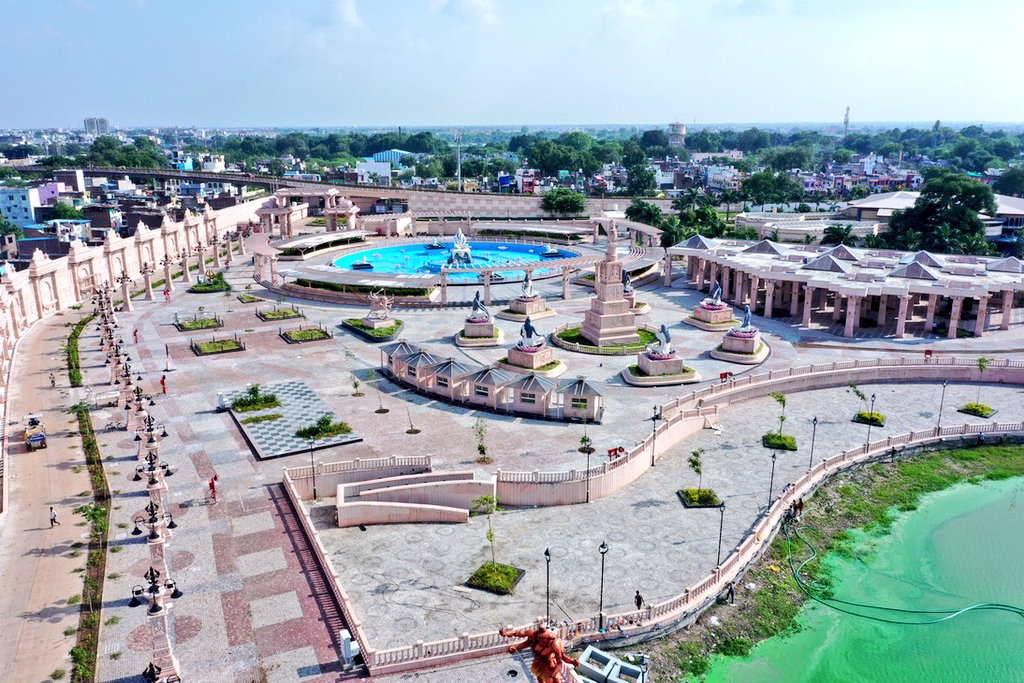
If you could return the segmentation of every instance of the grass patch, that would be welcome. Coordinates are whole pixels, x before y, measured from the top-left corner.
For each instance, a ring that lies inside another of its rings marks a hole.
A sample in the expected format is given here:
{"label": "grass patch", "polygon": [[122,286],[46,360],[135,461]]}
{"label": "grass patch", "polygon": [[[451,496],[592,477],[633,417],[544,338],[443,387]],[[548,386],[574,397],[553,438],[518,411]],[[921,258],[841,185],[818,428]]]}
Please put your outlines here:
{"label": "grass patch", "polygon": [[262,298],[248,294],[240,294],[237,298],[240,302],[244,304],[257,302],[264,301]]}
{"label": "grass patch", "polygon": [[112,626],[118,624],[121,620],[119,616],[112,616],[103,622],[105,626]]}
{"label": "grass patch", "polygon": [[[1013,445],[989,445],[966,449],[946,450],[910,456],[893,463],[876,463],[840,473],[808,499],[800,524],[814,527],[815,531],[805,533],[818,550],[819,557],[805,566],[806,580],[828,587],[832,580],[824,558],[828,553],[854,554],[855,550],[849,530],[856,527],[873,534],[888,534],[901,511],[915,510],[922,496],[964,482],[1002,479],[1007,477],[1024,475],[1024,448]],[[651,673],[653,680],[679,680],[681,675],[700,676],[707,672],[709,658],[715,654],[745,656],[756,642],[775,636],[784,636],[798,629],[795,619],[805,598],[787,570],[774,572],[768,566],[788,567],[787,556],[791,542],[780,534],[773,541],[767,552],[738,583],[752,582],[759,587],[754,593],[737,588],[736,607],[710,608],[694,627],[663,639],[653,646]],[[793,543],[792,549],[802,560],[805,547]]]}
{"label": "grass patch", "polygon": [[275,308],[268,311],[257,311],[257,316],[266,321],[273,321],[300,318],[305,317],[297,308]]}
{"label": "grass patch", "polygon": [[234,399],[231,404],[231,408],[237,412],[249,412],[276,407],[282,405],[275,394],[267,392],[262,392],[258,384],[248,387],[245,394]]}
{"label": "grass patch", "polygon": [[[560,361],[557,360],[550,363],[540,367],[533,370],[536,372],[542,372],[554,370],[556,368],[560,366]],[[503,357],[497,362],[500,364],[508,364],[508,357]]]}
{"label": "grass patch", "polygon": [[77,627],[71,626],[67,626],[63,631],[63,636],[70,636],[76,634],[78,630]]}
{"label": "grass patch", "polygon": [[222,321],[215,317],[209,318],[196,318],[192,320],[178,323],[178,326],[181,331],[190,331],[223,327]]}
{"label": "grass patch", "polygon": [[197,283],[188,288],[187,292],[198,293],[222,292],[231,290],[231,285],[225,279],[224,274],[219,272],[212,275],[208,275],[206,281],[202,283]]}
{"label": "grass patch", "polygon": [[851,421],[863,424],[868,424],[879,427],[884,426],[886,418],[881,412],[859,411]]}
{"label": "grass patch", "polygon": [[322,416],[314,423],[306,427],[301,428],[294,433],[296,437],[304,439],[321,439],[351,433],[353,428],[345,422],[334,422],[334,418],[333,414],[329,413]]}
{"label": "grass patch", "polygon": [[427,288],[397,287],[379,287],[375,286],[346,284],[297,278],[293,283],[297,286],[346,293],[364,294],[368,295],[375,291],[383,290],[383,294],[390,296],[424,297],[429,295],[432,290]]}
{"label": "grass patch", "polygon": [[716,494],[713,489],[705,488],[685,488],[676,492],[685,505],[690,507],[703,506],[709,507],[721,505],[721,501]]}
{"label": "grass patch", "polygon": [[67,599],[67,605],[76,605],[81,603],[81,595],[76,594],[71,596]]}
{"label": "grass patch", "polygon": [[114,572],[110,574],[109,573],[108,578],[111,580],[115,580],[120,578],[121,574],[117,572]]}
{"label": "grass patch", "polygon": [[348,324],[358,328],[365,333],[375,337],[386,337],[396,333],[403,321],[395,319],[394,324],[386,327],[378,328],[374,329],[367,326],[358,318],[345,319]]}
{"label": "grass patch", "polygon": [[770,432],[762,436],[762,445],[767,448],[793,451],[797,450],[796,438],[790,435],[780,434],[777,432]]}
{"label": "grass patch", "polygon": [[123,546],[114,546],[109,548],[109,552],[112,553],[118,553],[122,551],[123,550]]}
{"label": "grass patch", "polygon": [[243,350],[243,346],[238,340],[232,339],[210,341],[193,343],[193,345],[200,355],[205,355],[233,351]]}
{"label": "grass patch", "polygon": [[317,328],[304,329],[285,332],[282,335],[288,340],[294,342],[301,342],[321,340],[330,338],[330,334],[324,330]]}
{"label": "grass patch", "polygon": [[978,417],[987,418],[995,414],[996,410],[987,405],[974,402],[963,405],[957,410],[960,412]]}
{"label": "grass patch", "polygon": [[[645,373],[637,364],[633,364],[628,366],[629,373],[638,377],[645,377],[652,376]],[[687,366],[683,366],[683,371],[679,373],[673,373],[656,375],[656,377],[671,377],[682,376],[691,374],[695,371]]]}
{"label": "grass patch", "polygon": [[519,580],[526,571],[512,566],[494,562],[486,562],[478,568],[465,584],[470,587],[501,595],[512,594]]}
{"label": "grass patch", "polygon": [[73,387],[82,387],[82,377],[78,343],[80,335],[84,329],[95,317],[95,315],[88,315],[80,320],[74,327],[68,337],[66,345],[66,355],[70,384]]}
{"label": "grass patch", "polygon": [[50,678],[54,680],[61,680],[65,678],[67,674],[66,670],[62,668],[57,668],[50,674]]}
{"label": "grass patch", "polygon": [[240,423],[247,424],[252,424],[279,419],[284,416],[280,413],[271,413],[271,414],[252,416],[242,419]]}
{"label": "grass patch", "polygon": [[639,337],[639,341],[635,343],[620,345],[597,346],[583,336],[581,332],[581,327],[572,327],[557,333],[558,338],[571,344],[577,344],[583,346],[588,346],[610,351],[623,350],[642,350],[646,348],[648,344],[656,341],[656,335],[650,331],[640,328],[636,330]]}

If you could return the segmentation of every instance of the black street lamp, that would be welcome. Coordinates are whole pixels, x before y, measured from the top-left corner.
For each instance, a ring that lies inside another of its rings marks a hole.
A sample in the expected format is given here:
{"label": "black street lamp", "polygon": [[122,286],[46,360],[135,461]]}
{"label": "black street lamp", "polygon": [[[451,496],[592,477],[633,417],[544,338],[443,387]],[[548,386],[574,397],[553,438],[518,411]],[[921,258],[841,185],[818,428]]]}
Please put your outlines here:
{"label": "black street lamp", "polygon": [[812,420],[812,437],[809,460],[809,464],[808,468],[810,471],[813,467],[813,460],[815,444],[816,433],[816,429],[818,422],[818,418],[815,416]]}
{"label": "black street lamp", "polygon": [[873,393],[870,398],[869,420],[868,422],[867,437],[865,445],[865,449],[869,448],[870,442],[870,438],[871,432],[872,422],[874,418],[874,412],[873,407],[877,396]]}
{"label": "black street lamp", "polygon": [[768,503],[767,507],[770,509],[772,499],[774,478],[775,465],[777,457],[776,453],[772,451],[771,458],[771,473],[769,489],[768,494]]}
{"label": "black street lamp", "polygon": [[599,610],[599,632],[604,632],[603,600],[604,579],[605,571],[605,557],[609,549],[607,543],[603,541],[598,549],[601,556],[601,572],[600,587]]}
{"label": "black street lamp", "polygon": [[316,471],[313,454],[313,448],[315,443],[315,439],[311,438],[308,441],[312,476],[313,494],[314,500],[318,500],[316,482]]}
{"label": "black street lamp", "polygon": [[944,379],[941,385],[942,388],[940,400],[940,404],[937,421],[936,427],[939,428],[941,427],[942,414],[944,405],[944,398],[946,390],[948,384],[948,380]]}
{"label": "black street lamp", "polygon": [[721,553],[723,534],[725,503],[723,502],[720,507],[720,520],[718,542],[718,546],[716,564],[716,568],[721,566]]}
{"label": "black street lamp", "polygon": [[546,561],[546,625],[550,625],[550,568],[551,556],[550,551],[547,547],[544,552],[544,556]]}
{"label": "black street lamp", "polygon": [[656,445],[657,426],[658,422],[661,418],[659,413],[658,406],[653,406],[652,427],[652,440],[651,463],[651,467],[655,467]]}

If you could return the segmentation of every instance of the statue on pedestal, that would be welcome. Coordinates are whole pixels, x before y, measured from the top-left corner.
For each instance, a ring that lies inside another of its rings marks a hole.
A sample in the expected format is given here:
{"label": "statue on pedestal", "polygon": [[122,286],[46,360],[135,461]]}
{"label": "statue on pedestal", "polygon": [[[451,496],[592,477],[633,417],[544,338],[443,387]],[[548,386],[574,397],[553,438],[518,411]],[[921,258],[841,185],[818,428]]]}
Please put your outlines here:
{"label": "statue on pedestal", "polygon": [[538,297],[533,287],[532,280],[532,271],[526,270],[524,279],[521,288],[521,292],[520,299],[533,299]]}
{"label": "statue on pedestal", "polygon": [[382,320],[388,320],[392,306],[393,298],[386,295],[383,289],[379,289],[370,293],[369,297],[370,305],[370,311],[367,317]]}
{"label": "statue on pedestal", "polygon": [[712,283],[710,291],[710,296],[704,299],[701,304],[706,307],[718,307],[722,306],[721,300],[722,294],[722,287],[715,278]]}
{"label": "statue on pedestal", "polygon": [[566,652],[562,642],[553,631],[541,626],[536,629],[514,630],[499,629],[499,635],[506,637],[522,637],[527,639],[523,642],[509,647],[507,652],[512,653],[529,648],[533,654],[533,662],[530,669],[537,678],[538,683],[562,683],[563,679],[562,672],[563,664],[579,665],[579,660],[570,657]]}
{"label": "statue on pedestal", "polygon": [[480,294],[478,290],[475,294],[472,304],[472,309],[470,314],[468,320],[475,322],[486,322],[492,320],[490,313],[483,305],[480,299]]}
{"label": "statue on pedestal", "polygon": [[517,347],[523,349],[536,349],[545,345],[545,337],[539,334],[532,324],[530,317],[528,315],[522,326],[520,334],[520,338],[517,343]]}
{"label": "statue on pedestal", "polygon": [[745,305],[744,314],[740,325],[732,328],[729,333],[738,333],[742,335],[751,335],[758,332],[758,328],[752,325],[752,313],[749,305]]}
{"label": "statue on pedestal", "polygon": [[670,356],[674,354],[671,342],[671,335],[664,323],[656,333],[657,343],[652,343],[648,345],[647,352],[655,356]]}
{"label": "statue on pedestal", "polygon": [[622,275],[621,280],[623,287],[624,293],[629,293],[633,291],[633,288],[631,282],[631,276],[629,272],[624,268],[622,271]]}

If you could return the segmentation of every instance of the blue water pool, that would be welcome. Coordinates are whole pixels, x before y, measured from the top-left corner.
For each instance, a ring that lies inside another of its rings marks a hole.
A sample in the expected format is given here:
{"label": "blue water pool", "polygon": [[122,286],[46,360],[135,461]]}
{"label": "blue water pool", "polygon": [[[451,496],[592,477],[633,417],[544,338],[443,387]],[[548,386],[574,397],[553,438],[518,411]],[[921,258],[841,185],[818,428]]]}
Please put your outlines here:
{"label": "blue water pool", "polygon": [[[420,275],[437,274],[446,265],[458,266],[451,241],[439,241],[435,243],[403,245],[362,250],[347,254],[335,260],[333,266],[347,270],[392,274]],[[508,280],[523,279],[524,271],[515,269],[515,265],[525,263],[550,262],[553,267],[533,270],[535,278],[555,273],[561,260],[576,257],[578,253],[545,245],[519,244],[492,242],[470,242],[468,244],[471,256],[468,262],[463,258],[458,261],[469,267],[503,267],[496,273]],[[449,279],[478,281],[478,273],[457,273],[449,273]]]}

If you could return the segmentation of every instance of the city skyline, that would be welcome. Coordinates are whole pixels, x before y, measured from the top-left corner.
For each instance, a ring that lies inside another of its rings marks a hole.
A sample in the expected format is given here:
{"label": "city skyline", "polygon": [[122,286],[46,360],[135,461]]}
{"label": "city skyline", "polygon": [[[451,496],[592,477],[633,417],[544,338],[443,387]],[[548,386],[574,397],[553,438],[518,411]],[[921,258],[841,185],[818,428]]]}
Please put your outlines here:
{"label": "city skyline", "polygon": [[[0,59],[19,67],[8,72],[10,90],[33,92],[33,98],[6,97],[0,104],[0,128],[81,127],[84,117],[102,117],[119,127],[183,126],[242,128],[509,126],[647,125],[678,120],[688,124],[840,122],[847,105],[854,125],[881,122],[977,121],[1013,123],[1024,119],[1024,94],[1006,86],[995,66],[1012,61],[1013,21],[1005,21],[1024,12],[1008,0],[987,0],[966,13],[952,1],[909,0],[896,7],[876,0],[835,6],[799,0],[729,0],[708,6],[652,0],[503,5],[489,0],[436,0],[412,3],[371,3],[359,0],[324,0],[283,8],[267,2],[204,4],[189,1],[170,6],[145,0],[104,2],[66,0],[55,13],[52,5],[5,0],[0,7],[14,28],[0,51]],[[948,46],[961,44],[963,35],[985,36],[984,58]]]}

